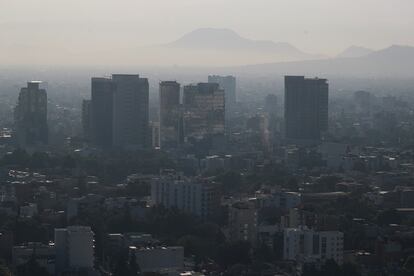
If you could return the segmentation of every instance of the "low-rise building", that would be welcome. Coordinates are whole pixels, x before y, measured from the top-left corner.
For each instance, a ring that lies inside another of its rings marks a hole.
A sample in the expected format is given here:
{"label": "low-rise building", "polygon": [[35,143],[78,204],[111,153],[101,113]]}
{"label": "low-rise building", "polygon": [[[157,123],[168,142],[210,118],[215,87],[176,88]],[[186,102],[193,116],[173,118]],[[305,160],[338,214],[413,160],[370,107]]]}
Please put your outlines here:
{"label": "low-rise building", "polygon": [[154,177],[151,184],[151,200],[153,205],[161,205],[170,208],[176,208],[185,212],[191,213],[200,217],[205,218],[212,216],[216,211],[219,205],[219,198],[217,192],[217,185],[211,179],[198,177],[196,178],[190,178],[174,173],[163,174],[158,177]]}
{"label": "low-rise building", "polygon": [[286,260],[296,261],[300,263],[323,263],[328,260],[333,260],[340,265],[343,263],[343,233],[338,231],[315,231],[304,227],[302,228],[287,228],[284,232],[284,241],[283,258]]}
{"label": "low-rise building", "polygon": [[241,201],[232,204],[229,208],[229,239],[232,241],[249,241],[252,245],[256,245],[258,236],[258,213],[255,202],[251,201]]}

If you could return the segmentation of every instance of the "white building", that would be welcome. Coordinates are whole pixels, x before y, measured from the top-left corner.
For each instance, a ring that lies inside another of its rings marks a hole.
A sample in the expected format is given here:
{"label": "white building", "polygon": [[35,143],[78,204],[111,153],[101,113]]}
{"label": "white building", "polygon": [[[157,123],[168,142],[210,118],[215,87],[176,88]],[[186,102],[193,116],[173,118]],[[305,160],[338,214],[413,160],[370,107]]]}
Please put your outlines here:
{"label": "white building", "polygon": [[208,179],[202,178],[188,178],[174,173],[169,174],[165,174],[152,178],[151,189],[151,201],[153,205],[162,205],[168,208],[176,208],[186,212],[191,213],[204,218],[212,215],[215,211],[219,204],[219,200],[215,183]]}
{"label": "white building", "polygon": [[316,231],[305,228],[287,228],[284,232],[284,238],[283,259],[295,261],[302,263],[313,262],[319,262],[323,263],[326,261],[331,259],[340,265],[343,263],[343,233],[338,231]]}
{"label": "white building", "polygon": [[56,266],[57,272],[66,271],[75,271],[83,269],[92,269],[94,264],[94,234],[89,226],[69,226],[66,228],[55,229]]}

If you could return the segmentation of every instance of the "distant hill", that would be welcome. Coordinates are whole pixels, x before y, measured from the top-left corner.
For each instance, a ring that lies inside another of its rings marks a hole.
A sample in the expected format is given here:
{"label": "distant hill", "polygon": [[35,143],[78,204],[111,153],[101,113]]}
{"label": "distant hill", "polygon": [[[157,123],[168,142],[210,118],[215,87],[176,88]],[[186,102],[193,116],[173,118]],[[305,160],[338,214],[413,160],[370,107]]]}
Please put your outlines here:
{"label": "distant hill", "polygon": [[374,52],[374,50],[368,48],[357,46],[351,46],[343,51],[343,52],[337,55],[337,58],[350,58],[361,57],[365,56]]}
{"label": "distant hill", "polygon": [[226,29],[202,28],[193,31],[187,34],[175,41],[166,45],[169,47],[179,48],[204,49],[210,49],[230,51],[238,50],[249,51],[272,52],[281,55],[293,56],[303,58],[311,56],[299,50],[290,44],[285,42],[276,43],[268,40],[253,40],[242,37],[232,30]]}
{"label": "distant hill", "polygon": [[414,47],[408,46],[393,45],[393,46],[377,51],[361,57],[351,58],[337,58],[318,60],[292,62],[260,64],[254,65],[241,66],[237,68],[231,68],[234,70],[251,73],[268,73],[284,75],[289,74],[301,74],[319,76],[325,76],[334,75],[338,76],[371,77],[409,77],[414,78]]}
{"label": "distant hill", "polygon": [[[184,53],[193,60],[200,61],[199,63],[203,65],[203,58],[213,61],[217,64],[230,64],[234,63],[241,64],[245,64],[272,61],[276,62],[283,61],[293,61],[315,59],[321,58],[321,56],[313,55],[303,52],[290,44],[285,42],[276,42],[265,40],[253,40],[242,37],[234,31],[227,29],[201,28],[186,34],[177,40],[160,46],[166,52],[170,52],[179,56]],[[183,56],[183,60],[187,57]]]}

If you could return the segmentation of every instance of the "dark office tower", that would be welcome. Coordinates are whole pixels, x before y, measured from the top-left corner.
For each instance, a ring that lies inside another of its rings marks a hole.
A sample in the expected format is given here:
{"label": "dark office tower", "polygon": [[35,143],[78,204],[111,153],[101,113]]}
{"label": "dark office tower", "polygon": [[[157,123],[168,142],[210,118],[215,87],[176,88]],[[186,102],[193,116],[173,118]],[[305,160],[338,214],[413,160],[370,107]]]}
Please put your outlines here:
{"label": "dark office tower", "polygon": [[179,128],[180,124],[180,84],[175,81],[162,81],[159,86],[159,94],[160,106],[159,110],[160,112],[159,116],[160,120],[160,141],[161,147],[165,148],[177,146],[179,143],[179,136],[180,132]]}
{"label": "dark office tower", "polygon": [[149,86],[147,78],[140,78],[139,75],[114,74],[112,78],[114,85],[114,98],[113,135],[113,142],[115,146],[123,148],[134,149],[140,149],[148,147],[150,143],[149,126]]}
{"label": "dark office tower", "polygon": [[217,83],[198,83],[200,84],[184,86],[184,95],[183,99],[184,111],[184,134],[186,138],[203,138],[204,136],[211,135],[224,134],[225,130],[225,99],[224,90],[220,88]]}
{"label": "dark office tower", "polygon": [[278,130],[278,120],[277,116],[280,111],[279,112],[278,105],[277,96],[273,94],[270,94],[265,97],[264,107],[265,115],[265,129],[267,132],[267,140],[271,143],[275,142],[275,138],[277,134]]}
{"label": "dark office tower", "polygon": [[91,107],[90,111],[91,129],[91,133],[90,137],[93,144],[99,147],[108,148],[112,146],[112,135],[113,119],[113,94],[114,86],[112,80],[108,78],[91,78]]}
{"label": "dark office tower", "polygon": [[48,143],[47,107],[47,94],[45,89],[40,89],[40,81],[33,81],[27,83],[27,88],[22,88],[19,95],[17,104],[15,108],[15,121],[17,141],[21,147],[31,147],[40,145],[44,145]]}
{"label": "dark office tower", "polygon": [[277,100],[277,96],[273,94],[270,94],[265,97],[264,108],[264,110],[270,118],[271,117],[276,116],[277,114],[278,109],[277,108],[278,101]]}
{"label": "dark office tower", "polygon": [[302,76],[285,76],[285,135],[287,139],[312,140],[321,140],[321,133],[327,129],[328,125],[328,84],[326,79],[308,79]]}
{"label": "dark office tower", "polygon": [[91,100],[83,100],[82,105],[82,134],[84,139],[86,140],[90,140],[91,130]]}
{"label": "dark office tower", "polygon": [[235,106],[236,102],[236,81],[235,77],[231,76],[226,76],[210,75],[212,76],[208,76],[208,82],[211,83],[218,83],[220,87],[220,88],[224,89],[225,93],[226,111],[226,118],[231,118],[231,115],[234,111]]}

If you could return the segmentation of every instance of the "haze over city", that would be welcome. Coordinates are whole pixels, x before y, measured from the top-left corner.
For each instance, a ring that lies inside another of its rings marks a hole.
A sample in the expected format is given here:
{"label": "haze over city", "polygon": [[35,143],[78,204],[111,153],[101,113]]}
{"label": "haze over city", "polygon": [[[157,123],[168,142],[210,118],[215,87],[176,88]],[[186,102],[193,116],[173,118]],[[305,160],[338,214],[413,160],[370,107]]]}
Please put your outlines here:
{"label": "haze over city", "polygon": [[389,276],[414,276],[414,2],[410,0],[12,0],[0,1],[0,276]]}
{"label": "haze over city", "polygon": [[[126,65],[137,63],[148,65],[216,65],[216,66],[267,62],[264,55],[260,55],[247,59],[236,60],[247,53],[232,53],[233,57],[222,60],[214,58],[214,64],[198,57],[195,62],[191,60],[196,54],[159,48],[163,45],[168,44],[197,29],[204,28],[229,29],[247,39],[288,43],[303,52],[318,57],[334,57],[352,45],[378,50],[394,45],[414,45],[414,37],[406,35],[414,32],[414,20],[411,12],[414,8],[412,1],[364,0],[357,3],[344,0],[314,0],[310,1],[286,0],[260,0],[256,1],[244,0],[185,0],[163,1],[121,0],[55,1],[47,0],[7,1],[1,0],[0,5],[0,33],[3,39],[0,47],[2,64],[60,65],[64,64],[79,65],[111,64]],[[269,56],[268,62],[292,60],[279,55]],[[172,58],[175,54],[180,58]]]}

